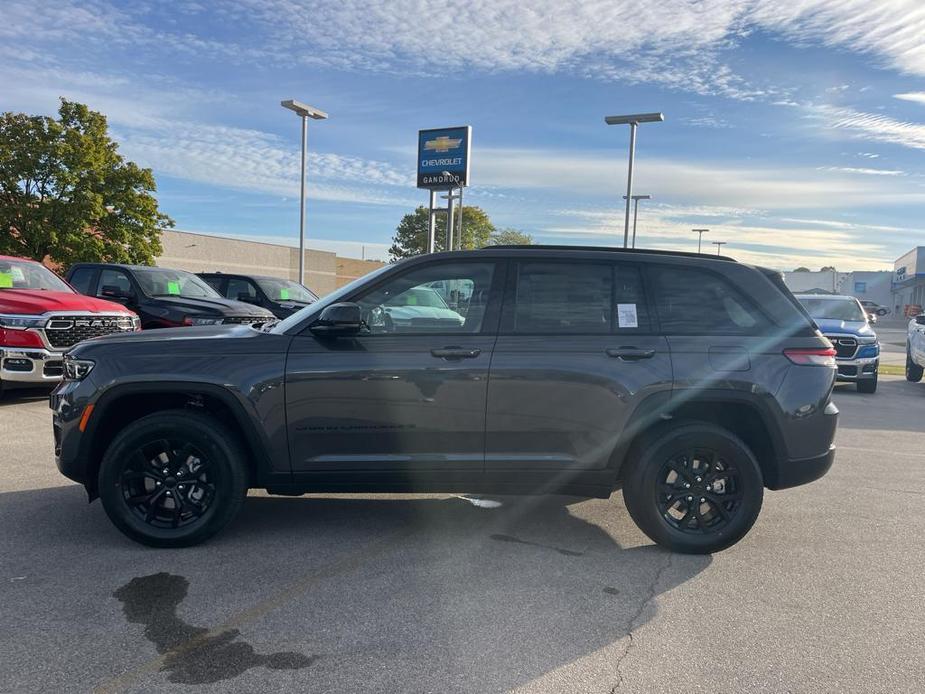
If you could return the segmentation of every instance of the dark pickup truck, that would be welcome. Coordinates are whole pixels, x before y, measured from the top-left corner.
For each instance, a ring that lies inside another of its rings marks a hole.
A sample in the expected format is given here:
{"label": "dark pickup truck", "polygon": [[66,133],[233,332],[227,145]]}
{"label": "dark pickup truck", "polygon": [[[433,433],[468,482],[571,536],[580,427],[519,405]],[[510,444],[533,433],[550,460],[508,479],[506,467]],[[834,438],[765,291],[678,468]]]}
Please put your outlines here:
{"label": "dark pickup truck", "polygon": [[120,303],[138,314],[143,330],[163,328],[225,324],[248,324],[265,322],[276,318],[269,310],[243,302],[226,299],[195,274],[181,270],[156,267],[119,264],[77,263],[69,269],[65,279],[80,293]]}
{"label": "dark pickup truck", "polygon": [[704,553],[726,548],[745,536],[760,512],[764,488],[779,489],[809,482],[825,474],[833,462],[837,410],[830,400],[836,372],[834,351],[774,272],[720,257],[661,252],[537,246],[432,254],[386,266],[275,324],[192,328],[103,337],[74,347],[65,358],[65,379],[52,396],[56,459],[62,474],[85,485],[92,499],[99,496],[112,522],[130,538],[155,546],[188,546],[214,535],[234,518],[251,487],[288,495],[310,492],[406,492],[508,494],[561,493],[605,498],[621,487],[627,511],[649,537],[674,551]]}

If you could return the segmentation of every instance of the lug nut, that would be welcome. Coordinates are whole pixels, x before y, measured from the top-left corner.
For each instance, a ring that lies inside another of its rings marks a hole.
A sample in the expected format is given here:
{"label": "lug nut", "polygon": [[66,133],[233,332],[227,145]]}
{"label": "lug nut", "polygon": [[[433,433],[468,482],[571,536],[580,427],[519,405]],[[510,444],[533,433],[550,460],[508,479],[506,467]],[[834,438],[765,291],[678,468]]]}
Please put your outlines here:
{"label": "lug nut", "polygon": [[700,476],[696,477],[696,482],[698,482],[698,483],[702,481],[702,477],[698,477]]}
{"label": "lug nut", "polygon": [[690,488],[691,485],[689,483],[685,483],[684,486],[684,488]]}
{"label": "lug nut", "polygon": [[687,499],[687,501],[693,501],[693,497],[692,496],[688,496]]}
{"label": "lug nut", "polygon": [[700,500],[701,503],[704,503],[705,502],[705,498],[703,497],[701,497]]}
{"label": "lug nut", "polygon": [[184,490],[184,485],[180,485],[178,486],[179,490]]}

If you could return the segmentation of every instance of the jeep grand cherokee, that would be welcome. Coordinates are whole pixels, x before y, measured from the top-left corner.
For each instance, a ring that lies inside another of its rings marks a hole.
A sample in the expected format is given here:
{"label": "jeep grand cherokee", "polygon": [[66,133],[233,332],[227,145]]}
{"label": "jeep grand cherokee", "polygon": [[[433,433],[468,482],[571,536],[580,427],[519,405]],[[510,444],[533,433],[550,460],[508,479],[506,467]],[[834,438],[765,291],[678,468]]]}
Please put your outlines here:
{"label": "jeep grand cherokee", "polygon": [[[536,246],[432,254],[384,267],[274,325],[204,327],[105,337],[77,346],[66,356],[66,380],[52,396],[57,464],[65,476],[85,484],[91,499],[99,496],[112,522],[131,538],[157,547],[200,543],[227,525],[239,510],[250,487],[287,495],[311,492],[428,492],[500,494],[562,493],[605,498],[621,487],[628,513],[651,539],[676,551],[701,553],[722,550],[745,536],[760,512],[764,491],[806,483],[825,474],[833,460],[837,409],[829,400],[836,374],[834,351],[774,272],[719,257],[665,252]],[[448,311],[408,314],[404,298],[422,289],[440,291]]]}

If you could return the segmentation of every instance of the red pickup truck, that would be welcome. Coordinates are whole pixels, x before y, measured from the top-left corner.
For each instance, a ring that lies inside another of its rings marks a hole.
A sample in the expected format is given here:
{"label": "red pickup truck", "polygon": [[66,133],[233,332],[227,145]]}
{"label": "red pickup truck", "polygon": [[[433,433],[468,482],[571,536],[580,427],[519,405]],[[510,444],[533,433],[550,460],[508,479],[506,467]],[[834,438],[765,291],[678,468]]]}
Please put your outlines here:
{"label": "red pickup truck", "polygon": [[0,396],[5,389],[34,385],[53,385],[61,379],[63,371],[63,354],[68,348],[85,339],[115,332],[139,331],[141,325],[136,315],[119,304],[82,295],[48,269],[35,261],[0,255]]}

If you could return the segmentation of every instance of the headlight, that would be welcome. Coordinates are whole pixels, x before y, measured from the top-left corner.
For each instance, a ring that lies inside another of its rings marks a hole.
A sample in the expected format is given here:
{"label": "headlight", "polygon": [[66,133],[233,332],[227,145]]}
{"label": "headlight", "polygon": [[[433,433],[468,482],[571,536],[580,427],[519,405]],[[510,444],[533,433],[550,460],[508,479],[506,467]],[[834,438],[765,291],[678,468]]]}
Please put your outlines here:
{"label": "headlight", "polygon": [[64,379],[71,381],[79,381],[84,379],[91,371],[95,365],[95,361],[78,359],[70,357],[66,354],[63,361],[63,365]]}
{"label": "headlight", "polygon": [[141,331],[141,321],[139,316],[133,314],[132,319],[132,325],[134,331]]}
{"label": "headlight", "polygon": [[196,326],[204,326],[221,324],[225,320],[221,317],[207,317],[187,316],[184,321],[185,325]]}
{"label": "headlight", "polygon": [[8,329],[12,329],[23,330],[31,328],[40,328],[44,324],[45,318],[38,316],[4,315],[0,314],[0,327]]}

